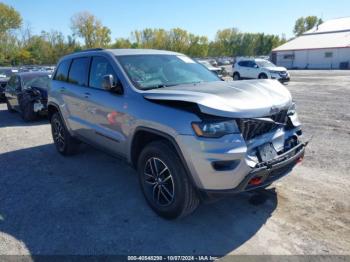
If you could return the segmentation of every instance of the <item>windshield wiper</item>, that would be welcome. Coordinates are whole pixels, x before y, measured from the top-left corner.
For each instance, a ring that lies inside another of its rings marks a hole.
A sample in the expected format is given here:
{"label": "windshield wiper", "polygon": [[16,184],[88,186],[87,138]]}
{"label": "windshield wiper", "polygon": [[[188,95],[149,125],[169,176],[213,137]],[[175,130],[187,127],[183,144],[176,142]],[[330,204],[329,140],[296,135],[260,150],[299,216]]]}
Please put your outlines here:
{"label": "windshield wiper", "polygon": [[161,88],[170,87],[180,85],[178,84],[159,84],[159,85],[143,88],[141,89],[144,90],[158,89]]}
{"label": "windshield wiper", "polygon": [[205,82],[203,81],[197,81],[195,82],[184,83],[168,84],[161,84],[154,86],[142,88],[142,90],[148,90],[161,88],[177,86],[182,85],[194,85],[199,84]]}

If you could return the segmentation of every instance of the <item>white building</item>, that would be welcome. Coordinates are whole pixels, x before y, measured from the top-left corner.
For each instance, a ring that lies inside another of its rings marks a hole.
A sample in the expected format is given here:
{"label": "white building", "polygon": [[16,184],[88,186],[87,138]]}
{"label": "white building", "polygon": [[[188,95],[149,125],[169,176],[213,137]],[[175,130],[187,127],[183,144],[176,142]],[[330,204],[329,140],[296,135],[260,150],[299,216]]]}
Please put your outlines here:
{"label": "white building", "polygon": [[306,32],[302,35],[272,50],[272,60],[275,64],[289,68],[306,69],[350,69],[350,17],[328,20],[317,27]]}

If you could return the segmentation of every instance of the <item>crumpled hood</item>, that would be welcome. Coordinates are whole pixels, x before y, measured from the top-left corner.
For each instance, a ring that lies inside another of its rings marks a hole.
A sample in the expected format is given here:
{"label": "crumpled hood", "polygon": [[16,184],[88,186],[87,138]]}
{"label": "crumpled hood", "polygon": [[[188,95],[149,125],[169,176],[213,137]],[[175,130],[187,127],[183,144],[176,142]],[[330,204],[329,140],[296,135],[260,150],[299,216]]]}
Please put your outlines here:
{"label": "crumpled hood", "polygon": [[168,101],[180,101],[196,103],[202,112],[207,114],[225,117],[242,118],[261,117],[270,115],[276,113],[276,110],[286,109],[290,107],[292,100],[290,92],[281,84],[275,80],[249,80],[245,81],[233,81],[227,82],[223,81],[211,82],[196,84],[189,84],[150,90],[143,92],[144,97],[149,100]]}

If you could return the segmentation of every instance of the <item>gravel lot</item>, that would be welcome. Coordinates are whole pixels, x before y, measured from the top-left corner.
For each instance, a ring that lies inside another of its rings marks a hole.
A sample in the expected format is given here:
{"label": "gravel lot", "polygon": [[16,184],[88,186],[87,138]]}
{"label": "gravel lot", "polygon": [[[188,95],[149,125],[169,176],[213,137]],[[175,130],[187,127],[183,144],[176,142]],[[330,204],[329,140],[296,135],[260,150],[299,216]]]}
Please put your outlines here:
{"label": "gravel lot", "polygon": [[292,81],[287,85],[296,100],[300,117],[304,125],[306,135],[313,135],[313,139],[308,148],[305,160],[293,173],[273,185],[269,189],[256,193],[245,193],[210,204],[203,205],[192,215],[181,220],[167,221],[156,216],[148,207],[140,191],[135,171],[124,163],[87,146],[82,147],[80,154],[67,158],[60,156],[53,147],[49,124],[46,120],[25,124],[18,115],[8,113],[4,103],[0,105],[0,254],[195,254],[211,254],[215,255],[240,254],[350,254],[350,71],[291,71]]}

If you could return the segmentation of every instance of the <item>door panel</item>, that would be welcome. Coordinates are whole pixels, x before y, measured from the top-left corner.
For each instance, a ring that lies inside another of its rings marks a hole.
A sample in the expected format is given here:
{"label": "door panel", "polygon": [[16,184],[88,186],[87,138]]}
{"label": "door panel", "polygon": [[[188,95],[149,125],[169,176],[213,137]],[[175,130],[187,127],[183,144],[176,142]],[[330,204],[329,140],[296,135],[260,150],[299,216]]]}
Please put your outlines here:
{"label": "door panel", "polygon": [[257,78],[257,72],[258,72],[257,68],[253,67],[257,64],[255,62],[251,61],[248,62],[247,73],[247,77],[252,79]]}
{"label": "door panel", "polygon": [[112,75],[116,83],[118,78],[107,57],[96,56],[92,58],[90,72],[88,93],[84,99],[86,107],[86,120],[91,124],[92,128],[90,133],[88,139],[93,141],[100,146],[116,154],[125,156],[126,136],[123,131],[123,124],[128,122],[128,116],[123,113],[124,105],[124,96],[102,89],[102,81],[104,76],[108,75]]}
{"label": "door panel", "polygon": [[86,110],[85,118],[89,124],[92,132],[88,132],[87,139],[108,150],[119,155],[125,156],[126,136],[123,130],[123,125],[128,123],[128,114],[123,113],[124,101],[124,97],[121,95],[114,94],[108,91],[90,88],[90,95],[84,98]]}
{"label": "door panel", "polygon": [[69,125],[73,131],[77,134],[82,136],[87,137],[91,126],[86,119],[87,117],[87,109],[85,101],[86,92],[88,91],[87,84],[88,86],[88,76],[90,60],[90,57],[83,57],[79,58],[73,59],[69,70],[67,82],[63,84],[60,90],[62,98],[64,102],[66,111],[68,114],[68,119]]}

